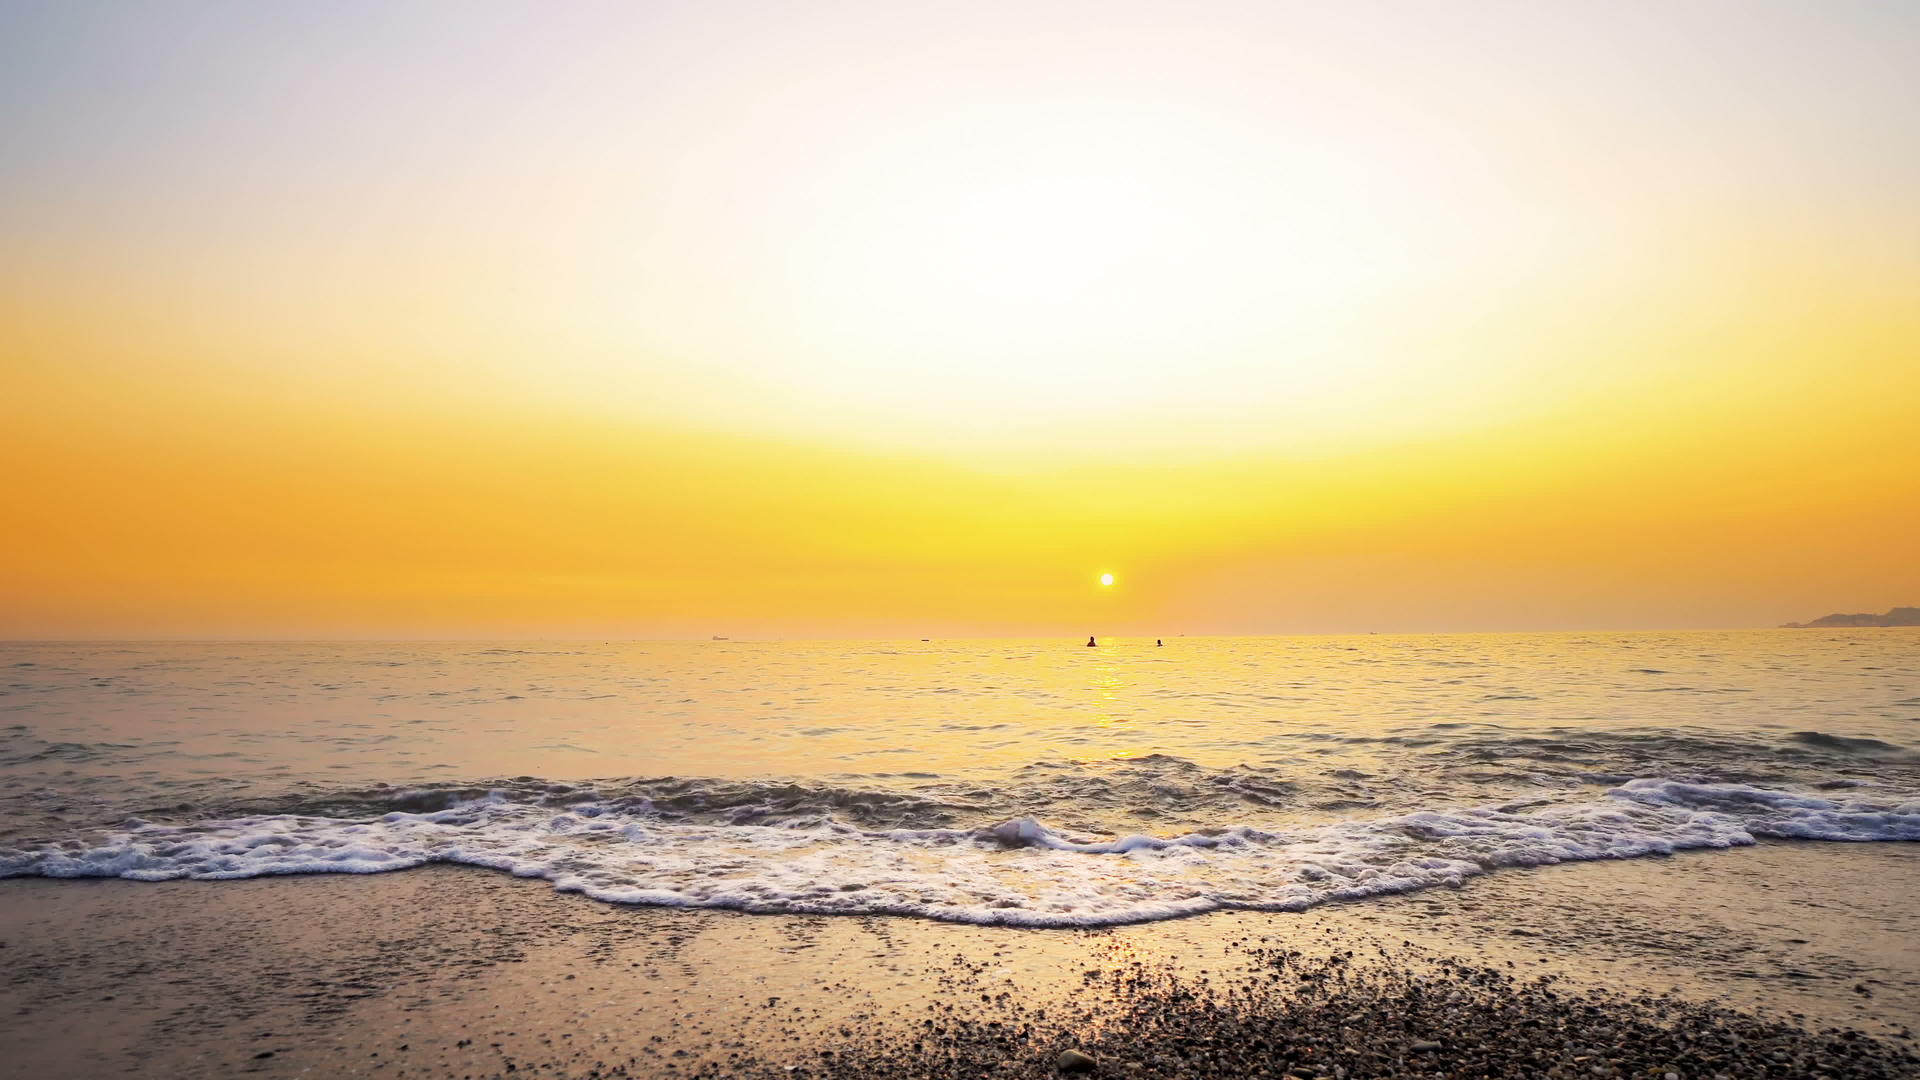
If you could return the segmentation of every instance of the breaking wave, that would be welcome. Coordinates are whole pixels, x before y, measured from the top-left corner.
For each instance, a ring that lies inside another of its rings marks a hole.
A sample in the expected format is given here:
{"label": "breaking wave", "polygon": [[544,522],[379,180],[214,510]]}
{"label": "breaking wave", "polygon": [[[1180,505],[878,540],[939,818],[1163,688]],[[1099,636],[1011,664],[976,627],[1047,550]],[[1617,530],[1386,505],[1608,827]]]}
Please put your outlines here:
{"label": "breaking wave", "polygon": [[927,825],[875,827],[875,822],[949,820],[967,808],[917,796],[794,784],[655,781],[617,793],[525,780],[502,788],[378,789],[307,800],[306,804],[182,825],[133,820],[103,834],[0,849],[0,876],[218,880],[289,874],[374,873],[444,862],[497,869],[613,903],[725,908],[754,912],[914,915],[955,922],[1050,927],[1113,925],[1233,909],[1297,911],[1319,904],[1454,884],[1494,870],[1747,845],[1763,838],[1842,841],[1920,841],[1920,801],[1854,789],[1813,794],[1741,784],[1636,778],[1593,797],[1431,810],[1289,828],[1231,824],[1172,835],[1092,836],[1021,815],[980,826]]}

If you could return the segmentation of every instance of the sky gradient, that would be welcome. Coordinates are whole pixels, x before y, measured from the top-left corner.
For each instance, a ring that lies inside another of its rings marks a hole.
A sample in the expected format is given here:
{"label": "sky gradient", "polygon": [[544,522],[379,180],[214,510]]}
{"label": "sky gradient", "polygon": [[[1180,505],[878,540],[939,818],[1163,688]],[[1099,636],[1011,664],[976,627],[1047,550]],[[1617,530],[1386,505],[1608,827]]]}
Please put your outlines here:
{"label": "sky gradient", "polygon": [[0,1],[0,476],[0,637],[914,636],[1743,626],[1920,601],[1920,7],[1889,3],[983,4],[77,4]]}

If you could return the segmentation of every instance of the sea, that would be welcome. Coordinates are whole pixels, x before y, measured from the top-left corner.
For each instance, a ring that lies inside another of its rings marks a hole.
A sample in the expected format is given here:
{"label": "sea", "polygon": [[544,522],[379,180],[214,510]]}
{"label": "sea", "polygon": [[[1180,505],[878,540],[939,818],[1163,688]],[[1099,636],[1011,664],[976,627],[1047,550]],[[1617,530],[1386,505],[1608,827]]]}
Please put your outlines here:
{"label": "sea", "polygon": [[1865,629],[1130,639],[835,641],[0,643],[0,877],[233,880],[260,876],[398,872],[436,862],[485,867],[616,904],[917,917],[1033,927],[1107,926],[1237,909],[1285,911],[1466,882],[1502,870],[1779,842],[1920,841],[1920,631]]}

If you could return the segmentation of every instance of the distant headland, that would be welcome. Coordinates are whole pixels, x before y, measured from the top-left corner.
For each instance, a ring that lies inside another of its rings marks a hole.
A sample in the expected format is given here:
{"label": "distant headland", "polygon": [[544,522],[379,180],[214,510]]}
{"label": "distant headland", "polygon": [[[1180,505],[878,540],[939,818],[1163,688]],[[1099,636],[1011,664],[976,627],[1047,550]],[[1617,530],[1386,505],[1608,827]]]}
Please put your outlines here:
{"label": "distant headland", "polygon": [[1920,626],[1920,607],[1894,607],[1884,614],[1858,613],[1849,614],[1841,613],[1830,614],[1804,623],[1792,622],[1781,624],[1786,628],[1869,627],[1887,627]]}

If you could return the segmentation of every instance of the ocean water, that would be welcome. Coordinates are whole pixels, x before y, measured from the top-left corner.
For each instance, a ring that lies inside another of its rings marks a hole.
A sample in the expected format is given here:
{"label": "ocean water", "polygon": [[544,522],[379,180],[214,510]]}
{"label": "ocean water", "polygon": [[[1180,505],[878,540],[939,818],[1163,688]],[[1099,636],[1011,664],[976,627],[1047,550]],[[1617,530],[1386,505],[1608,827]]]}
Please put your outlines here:
{"label": "ocean water", "polygon": [[0,876],[234,879],[270,874],[395,871],[439,861],[491,867],[612,902],[818,913],[888,913],[1033,926],[1105,925],[1239,908],[1281,910],[1462,882],[1503,868],[1741,846],[1767,837],[1839,842],[1920,840],[1920,633],[1894,630],[1234,638],[1082,641],[458,643],[0,643]]}

